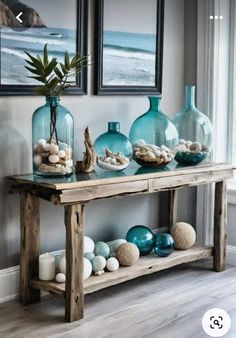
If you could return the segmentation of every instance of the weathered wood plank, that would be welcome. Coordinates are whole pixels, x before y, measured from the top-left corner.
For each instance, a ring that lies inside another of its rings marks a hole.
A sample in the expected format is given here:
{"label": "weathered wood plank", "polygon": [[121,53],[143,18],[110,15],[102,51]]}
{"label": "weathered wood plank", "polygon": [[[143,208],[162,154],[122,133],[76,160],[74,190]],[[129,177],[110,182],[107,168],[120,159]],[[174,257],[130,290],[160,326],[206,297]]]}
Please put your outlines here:
{"label": "weathered wood plank", "polygon": [[169,215],[169,230],[171,230],[172,226],[174,226],[176,224],[177,220],[178,202],[178,190],[174,189],[169,192],[169,210],[170,208]]}
{"label": "weathered wood plank", "polygon": [[[104,288],[124,282],[138,277],[156,272],[167,269],[174,266],[184,263],[190,262],[204,258],[212,256],[212,247],[209,246],[205,247],[199,245],[195,245],[194,247],[188,250],[176,250],[173,254],[168,257],[164,258],[160,258],[153,254],[146,256],[140,258],[138,262],[134,265],[130,267],[120,267],[118,271],[112,273],[107,271],[104,275],[98,277],[96,276],[92,276],[84,282],[84,293],[88,294]],[[46,282],[35,279],[31,281],[31,285],[35,288],[50,292],[59,296],[64,296],[65,290],[65,284],[58,284],[55,282]]]}
{"label": "weathered wood plank", "polygon": [[193,186],[224,180],[231,178],[231,172],[223,171],[214,173],[212,172],[202,173],[186,174],[182,176],[161,177],[154,179],[145,180],[121,183],[109,184],[95,186],[91,187],[76,189],[69,189],[61,191],[61,193],[51,198],[51,201],[56,204],[65,204],[90,201],[91,200],[129,195],[144,193],[153,193],[166,190],[170,190]]}
{"label": "weathered wood plank", "polygon": [[22,192],[20,195],[20,218],[21,228],[20,251],[20,304],[27,305],[33,303],[40,300],[40,291],[30,288],[29,284],[32,277],[38,275],[38,261],[40,250],[40,232],[39,199],[31,195],[32,194]]}
{"label": "weathered wood plank", "polygon": [[227,229],[226,231],[227,221],[227,183],[225,181],[216,183],[215,190],[215,200],[214,223],[214,256],[213,267],[214,271],[220,272],[225,270],[226,259]]}
{"label": "weathered wood plank", "polygon": [[84,221],[84,204],[79,204],[75,205],[65,206],[66,243],[66,293],[65,316],[66,321],[71,322],[83,318],[84,310],[84,299],[83,276],[83,243]]}
{"label": "weathered wood plank", "polygon": [[181,176],[187,174],[201,173],[212,172],[213,174],[219,171],[227,171],[233,175],[233,171],[236,167],[230,164],[207,163],[201,165],[190,167],[177,168],[173,170],[160,172],[160,171],[150,173],[135,175],[129,175],[121,177],[119,176],[100,179],[83,180],[79,180],[70,182],[59,182],[56,180],[32,180],[32,175],[28,175],[12,176],[7,178],[12,182],[16,182],[24,184],[32,184],[46,188],[50,188],[56,190],[61,190],[74,189],[86,187],[91,187],[100,185],[104,184],[108,184],[128,182],[133,182],[142,180],[146,179],[165,178],[163,177]]}

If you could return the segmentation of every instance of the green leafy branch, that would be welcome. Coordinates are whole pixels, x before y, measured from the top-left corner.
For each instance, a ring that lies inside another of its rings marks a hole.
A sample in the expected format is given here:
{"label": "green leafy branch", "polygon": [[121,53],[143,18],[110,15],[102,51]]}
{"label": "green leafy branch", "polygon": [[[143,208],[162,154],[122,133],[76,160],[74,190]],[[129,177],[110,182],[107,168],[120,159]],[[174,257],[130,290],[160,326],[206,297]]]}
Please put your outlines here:
{"label": "green leafy branch", "polygon": [[73,75],[76,79],[76,76],[80,73],[82,69],[88,66],[88,56],[81,57],[77,54],[70,58],[69,54],[66,50],[64,58],[64,63],[60,62],[55,58],[49,60],[47,43],[43,51],[43,59],[38,54],[36,57],[25,51],[25,52],[29,59],[25,59],[28,65],[24,67],[34,75],[28,77],[36,80],[43,84],[39,87],[36,88],[36,92],[41,95],[61,96],[66,88],[76,84],[76,80],[70,80]]}

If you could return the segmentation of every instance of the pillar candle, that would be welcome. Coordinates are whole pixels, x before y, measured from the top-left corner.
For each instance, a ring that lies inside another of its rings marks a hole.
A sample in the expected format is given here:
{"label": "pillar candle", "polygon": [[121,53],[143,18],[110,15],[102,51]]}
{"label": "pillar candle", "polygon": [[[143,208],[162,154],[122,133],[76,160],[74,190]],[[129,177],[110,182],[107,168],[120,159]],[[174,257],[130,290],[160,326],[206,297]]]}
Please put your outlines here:
{"label": "pillar candle", "polygon": [[48,253],[46,253],[39,256],[39,278],[40,280],[49,281],[54,279],[55,277],[55,257],[52,255]]}

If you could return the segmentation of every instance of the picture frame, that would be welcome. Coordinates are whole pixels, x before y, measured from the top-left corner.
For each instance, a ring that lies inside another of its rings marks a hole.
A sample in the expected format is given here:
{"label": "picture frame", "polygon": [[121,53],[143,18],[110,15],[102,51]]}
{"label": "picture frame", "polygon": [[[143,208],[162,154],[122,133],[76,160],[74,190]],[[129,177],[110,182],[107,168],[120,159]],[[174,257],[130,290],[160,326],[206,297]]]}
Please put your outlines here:
{"label": "picture frame", "polygon": [[[76,19],[75,34],[75,51],[73,54],[77,53],[82,56],[87,56],[87,27],[88,5],[88,0],[75,0],[76,6],[76,13],[73,13]],[[41,84],[39,82],[34,84],[24,84],[12,83],[14,84],[1,83],[2,76],[2,72],[0,67],[0,96],[30,96],[37,95],[35,91],[35,87],[37,87]],[[83,95],[87,94],[87,71],[86,66],[80,73],[80,74],[76,76],[76,85],[69,88],[65,90],[65,95]],[[2,64],[2,48],[3,44],[1,30],[0,28],[0,61]],[[43,50],[43,45],[40,45],[41,49]],[[55,11],[51,13],[55,16]],[[50,43],[49,45],[49,54],[50,52]],[[61,21],[58,19],[59,23]],[[65,51],[63,49],[63,54]],[[68,9],[68,3],[67,6]],[[56,34],[57,33],[51,33]]]}
{"label": "picture frame", "polygon": [[[105,25],[110,26],[106,21],[110,22],[114,29],[114,21],[116,17],[122,17],[122,9],[119,8],[114,15],[114,20],[104,18],[104,14],[106,10],[105,6],[109,6],[113,0],[96,0],[95,17],[95,52],[94,75],[94,95],[101,95],[161,95],[162,89],[163,46],[164,36],[164,0],[153,0],[156,4],[156,19],[151,29],[155,31],[155,39],[152,35],[145,36],[141,32],[139,35],[144,42],[146,38],[151,41],[152,46],[141,52],[146,53],[144,58],[151,60],[150,62],[142,61],[148,67],[150,71],[144,82],[141,80],[146,69],[141,69],[142,59],[139,65],[137,62],[132,65],[132,60],[120,62],[126,63],[129,67],[134,69],[133,75],[130,70],[131,77],[135,74],[134,84],[128,82],[126,83],[119,82],[118,78],[121,78],[122,74],[126,74],[126,71],[121,71],[117,78],[112,76],[111,72],[112,66],[115,71],[119,66],[119,64],[113,55],[117,55],[121,51],[126,59],[129,52],[134,54],[135,51],[141,55],[140,48],[141,43],[136,46],[131,40],[131,47],[126,41],[130,40],[129,36],[133,36],[136,41],[138,34],[133,33],[121,32],[123,28],[115,27],[115,31],[106,31]],[[124,11],[130,12],[127,8],[127,3],[132,0],[123,1]],[[116,34],[116,41],[113,46],[112,35]],[[106,48],[110,50],[110,56],[108,52],[106,56],[107,60],[103,57],[106,52]],[[143,1],[143,6],[147,6],[147,0],[139,0],[139,2]],[[140,75],[136,71],[136,63],[140,69]],[[116,1],[116,6],[122,2],[122,1]],[[153,42],[155,45],[155,52],[153,53]],[[109,17],[113,11],[109,10]],[[123,44],[119,45],[119,38]],[[106,82],[106,77],[110,79]],[[120,33],[124,34],[119,37]],[[153,17],[153,13],[149,14]],[[124,18],[122,26],[125,20]]]}

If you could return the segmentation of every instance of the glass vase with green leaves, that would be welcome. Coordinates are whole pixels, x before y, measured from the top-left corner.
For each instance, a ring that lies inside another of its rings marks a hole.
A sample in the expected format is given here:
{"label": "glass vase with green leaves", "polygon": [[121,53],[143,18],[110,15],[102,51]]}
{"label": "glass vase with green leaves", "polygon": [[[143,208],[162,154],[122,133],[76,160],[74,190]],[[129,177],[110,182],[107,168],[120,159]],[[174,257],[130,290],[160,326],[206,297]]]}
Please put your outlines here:
{"label": "glass vase with green leaves", "polygon": [[40,95],[46,96],[46,104],[40,107],[34,112],[32,120],[32,135],[33,157],[33,168],[34,174],[42,176],[69,176],[73,171],[74,125],[72,116],[68,110],[60,104],[60,98],[65,90],[76,83],[76,78],[83,68],[88,65],[88,56],[81,57],[77,54],[70,58],[68,51],[64,54],[64,62],[60,62],[55,58],[50,58],[47,45],[44,45],[43,57],[30,55],[32,54],[25,52],[28,57],[25,61],[28,64],[24,67],[33,74],[29,77],[41,83],[40,87],[36,87],[36,92]]}

